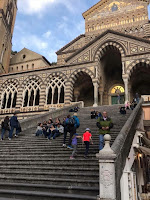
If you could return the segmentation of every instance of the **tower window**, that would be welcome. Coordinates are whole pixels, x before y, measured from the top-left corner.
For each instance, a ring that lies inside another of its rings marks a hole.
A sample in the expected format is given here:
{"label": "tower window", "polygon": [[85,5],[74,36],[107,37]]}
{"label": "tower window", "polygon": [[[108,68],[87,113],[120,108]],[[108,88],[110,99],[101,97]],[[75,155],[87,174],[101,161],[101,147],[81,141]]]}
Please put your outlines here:
{"label": "tower window", "polygon": [[25,53],[23,56],[23,59],[27,58],[26,57]]}
{"label": "tower window", "polygon": [[114,12],[118,10],[118,6],[114,3],[111,9],[113,13]]}

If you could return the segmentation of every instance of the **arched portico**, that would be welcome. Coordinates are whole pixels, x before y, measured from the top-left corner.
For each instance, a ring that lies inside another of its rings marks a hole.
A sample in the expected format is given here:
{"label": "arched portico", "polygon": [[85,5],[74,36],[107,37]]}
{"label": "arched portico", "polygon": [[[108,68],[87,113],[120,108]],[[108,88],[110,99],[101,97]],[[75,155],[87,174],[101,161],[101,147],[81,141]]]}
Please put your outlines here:
{"label": "arched portico", "polygon": [[111,99],[111,96],[113,96],[110,91],[111,91],[112,87],[116,86],[116,85],[125,87],[124,86],[124,83],[122,78],[122,74],[124,70],[122,68],[122,57],[125,56],[125,51],[122,46],[118,43],[112,42],[106,42],[106,43],[102,45],[96,53],[95,58],[95,62],[96,60],[99,65],[100,77],[100,85],[99,89],[100,99],[100,105],[106,105],[111,104],[116,101],[112,101]]}
{"label": "arched portico", "polygon": [[129,93],[130,99],[131,100],[134,98],[136,93],[138,93],[140,95],[150,95],[150,65],[148,60],[139,60],[139,62],[136,62],[136,63],[131,70],[128,75],[129,77],[129,85],[130,89]]}
{"label": "arched portico", "polygon": [[85,105],[86,106],[90,106],[94,105],[95,107],[98,106],[98,81],[96,80],[94,75],[93,72],[86,68],[82,68],[84,69],[79,69],[75,71],[74,72],[70,77],[72,85],[73,92],[72,96],[72,100],[75,101],[84,101]]}

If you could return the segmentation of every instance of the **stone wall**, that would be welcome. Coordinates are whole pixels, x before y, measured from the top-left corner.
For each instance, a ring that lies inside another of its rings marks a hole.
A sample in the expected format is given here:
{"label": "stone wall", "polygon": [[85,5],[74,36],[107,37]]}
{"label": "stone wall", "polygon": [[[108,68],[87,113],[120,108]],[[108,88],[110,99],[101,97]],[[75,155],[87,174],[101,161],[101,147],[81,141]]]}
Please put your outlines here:
{"label": "stone wall", "polygon": [[22,132],[23,131],[27,129],[29,129],[33,127],[36,127],[39,122],[43,122],[45,120],[47,121],[49,118],[53,118],[54,119],[61,116],[65,116],[64,117],[68,115],[69,113],[69,111],[70,109],[76,107],[74,106],[78,106],[79,108],[83,107],[83,102],[78,102],[80,103],[77,103],[73,105],[60,109],[53,111],[48,112],[44,114],[39,115],[32,117],[26,119],[21,121],[20,122],[22,128]]}
{"label": "stone wall", "polygon": [[120,186],[120,180],[125,166],[126,160],[129,154],[133,139],[135,134],[138,121],[140,118],[141,113],[142,115],[142,107],[141,107],[143,99],[141,99],[139,103],[133,111],[131,115],[124,126],[120,132],[118,136],[111,147],[117,156],[115,163],[116,171],[116,176],[117,200],[119,200],[121,199]]}

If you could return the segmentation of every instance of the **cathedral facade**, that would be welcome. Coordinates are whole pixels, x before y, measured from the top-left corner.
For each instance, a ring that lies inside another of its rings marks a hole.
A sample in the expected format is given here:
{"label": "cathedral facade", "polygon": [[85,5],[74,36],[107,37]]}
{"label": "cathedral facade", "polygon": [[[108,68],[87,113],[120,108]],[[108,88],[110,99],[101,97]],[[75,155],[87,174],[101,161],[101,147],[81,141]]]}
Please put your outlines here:
{"label": "cathedral facade", "polygon": [[17,9],[17,0],[0,0],[0,37],[0,65],[0,114],[3,115],[15,112],[23,113],[24,116],[35,113],[35,114],[42,113],[52,108],[61,108],[74,102],[83,101],[86,106],[111,105],[117,103],[118,95],[120,96],[120,103],[127,101],[131,101],[136,93],[143,95],[150,95],[150,23],[148,17],[148,8],[149,0],[102,0],[82,14],[85,21],[85,34],[80,35],[72,41],[56,52],[57,56],[57,64],[53,65],[44,57],[25,48],[15,54],[11,54],[11,42]]}

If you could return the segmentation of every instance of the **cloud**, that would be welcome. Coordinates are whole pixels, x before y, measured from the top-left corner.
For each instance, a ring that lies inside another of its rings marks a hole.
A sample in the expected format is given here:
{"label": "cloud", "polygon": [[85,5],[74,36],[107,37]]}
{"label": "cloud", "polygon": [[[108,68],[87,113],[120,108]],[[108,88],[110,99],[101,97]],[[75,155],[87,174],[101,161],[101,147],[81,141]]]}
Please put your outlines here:
{"label": "cloud", "polygon": [[51,34],[51,31],[49,30],[43,34],[43,37],[47,39],[50,38]]}
{"label": "cloud", "polygon": [[47,7],[52,8],[52,6],[56,5],[60,6],[61,5],[65,6],[70,12],[74,13],[79,11],[79,8],[84,7],[85,3],[84,3],[80,0],[76,0],[76,6],[74,6],[75,0],[18,0],[18,8],[19,12],[29,15],[38,14],[40,16],[44,15],[44,11],[48,11]]}
{"label": "cloud", "polygon": [[41,12],[46,9],[48,5],[50,5],[56,1],[57,0],[19,0],[18,3],[18,7],[20,12],[22,12],[26,14],[33,14]]}
{"label": "cloud", "polygon": [[48,47],[48,43],[43,40],[39,37],[35,35],[30,35],[26,36],[25,38],[25,36],[21,38],[20,44],[25,47],[27,47],[31,49],[36,48],[38,50],[44,50]]}

